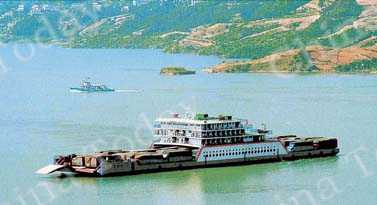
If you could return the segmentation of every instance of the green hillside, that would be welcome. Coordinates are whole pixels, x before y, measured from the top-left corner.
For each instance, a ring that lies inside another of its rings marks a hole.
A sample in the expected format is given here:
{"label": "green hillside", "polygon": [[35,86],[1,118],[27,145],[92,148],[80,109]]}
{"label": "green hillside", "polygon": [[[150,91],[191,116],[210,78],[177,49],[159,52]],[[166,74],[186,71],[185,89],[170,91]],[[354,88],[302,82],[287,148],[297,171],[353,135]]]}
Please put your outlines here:
{"label": "green hillside", "polygon": [[352,64],[345,65],[341,65],[336,68],[337,71],[342,72],[369,72],[371,71],[375,73],[377,72],[377,59],[374,59],[370,60],[361,60],[350,63]]}
{"label": "green hillside", "polygon": [[[356,0],[249,0],[209,1],[187,0],[146,0],[130,1],[126,0],[113,2],[103,1],[36,1],[0,1],[0,42],[24,41],[53,42],[69,47],[80,48],[158,48],[163,49],[167,52],[192,52],[204,55],[217,55],[229,58],[258,59],[269,55],[294,49],[302,49],[311,45],[317,45],[337,49],[355,45],[376,35],[376,29],[368,19],[376,16],[361,17],[364,10],[374,8],[367,5],[363,5]],[[369,47],[374,46],[376,41],[372,40],[365,45]],[[361,21],[360,26],[353,26],[355,21]]]}

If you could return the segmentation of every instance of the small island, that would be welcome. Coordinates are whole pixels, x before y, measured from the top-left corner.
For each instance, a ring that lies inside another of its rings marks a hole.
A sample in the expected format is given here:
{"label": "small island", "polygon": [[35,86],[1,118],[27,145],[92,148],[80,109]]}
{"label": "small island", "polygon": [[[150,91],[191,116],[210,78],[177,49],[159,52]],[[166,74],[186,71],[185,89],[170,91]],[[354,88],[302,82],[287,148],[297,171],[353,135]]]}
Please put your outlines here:
{"label": "small island", "polygon": [[191,75],[196,73],[197,72],[190,70],[185,69],[187,68],[181,67],[165,67],[161,69],[160,74],[165,75]]}

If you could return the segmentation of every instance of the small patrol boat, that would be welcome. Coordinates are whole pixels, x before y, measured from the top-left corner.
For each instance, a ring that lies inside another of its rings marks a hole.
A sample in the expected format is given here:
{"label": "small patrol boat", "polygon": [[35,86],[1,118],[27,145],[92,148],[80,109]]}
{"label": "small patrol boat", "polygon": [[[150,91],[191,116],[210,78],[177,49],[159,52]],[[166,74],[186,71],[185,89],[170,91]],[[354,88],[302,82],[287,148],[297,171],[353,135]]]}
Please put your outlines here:
{"label": "small patrol boat", "polygon": [[87,79],[83,80],[80,86],[81,87],[74,87],[70,88],[71,91],[82,92],[114,92],[115,90],[115,89],[107,87],[106,85],[102,84],[94,84],[90,82],[90,78],[85,78]]}

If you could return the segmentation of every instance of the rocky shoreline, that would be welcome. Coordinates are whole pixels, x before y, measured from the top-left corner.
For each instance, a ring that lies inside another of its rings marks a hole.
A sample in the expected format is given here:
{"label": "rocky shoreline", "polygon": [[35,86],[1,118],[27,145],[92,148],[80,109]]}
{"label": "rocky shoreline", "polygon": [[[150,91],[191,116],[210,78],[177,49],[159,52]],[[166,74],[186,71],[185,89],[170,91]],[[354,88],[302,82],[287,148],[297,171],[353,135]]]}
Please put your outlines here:
{"label": "rocky shoreline", "polygon": [[192,75],[196,73],[195,71],[189,70],[183,67],[165,67],[161,69],[160,74],[163,75]]}

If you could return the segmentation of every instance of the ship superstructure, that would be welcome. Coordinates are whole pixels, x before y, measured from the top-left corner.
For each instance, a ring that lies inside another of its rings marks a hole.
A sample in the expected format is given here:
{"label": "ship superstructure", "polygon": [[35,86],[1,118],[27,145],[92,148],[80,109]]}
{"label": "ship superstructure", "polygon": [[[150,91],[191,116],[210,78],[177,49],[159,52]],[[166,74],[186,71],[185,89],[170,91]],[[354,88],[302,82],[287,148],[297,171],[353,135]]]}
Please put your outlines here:
{"label": "ship superstructure", "polygon": [[174,114],[170,117],[157,119],[154,128],[154,135],[158,140],[152,143],[149,149],[141,150],[118,150],[98,152],[90,155],[78,155],[74,154],[56,157],[53,165],[47,166],[37,172],[46,174],[58,171],[67,171],[80,174],[103,176],[118,174],[132,174],[148,172],[217,166],[222,166],[288,160],[336,155],[339,151],[336,138],[311,137],[301,138],[294,135],[280,136],[272,136],[272,132],[266,128],[256,129],[245,120],[241,119],[236,119],[231,116],[221,115],[213,118],[207,114],[185,115]]}
{"label": "ship superstructure", "polygon": [[193,118],[189,116],[181,117],[176,113],[170,118],[161,118],[156,121],[155,130],[155,136],[161,139],[157,142],[153,143],[153,147],[179,146],[197,148],[197,161],[204,162],[212,161],[242,159],[255,157],[260,159],[266,156],[271,156],[286,155],[287,151],[279,141],[270,137],[271,131],[264,129],[255,129],[249,124],[247,120],[238,119],[234,119],[230,116],[209,117],[208,114],[196,114]]}
{"label": "ship superstructure", "polygon": [[110,88],[103,84],[95,84],[90,81],[90,78],[86,78],[86,79],[82,81],[80,87],[74,87],[70,88],[71,91],[86,92],[111,92],[116,91],[112,88]]}

